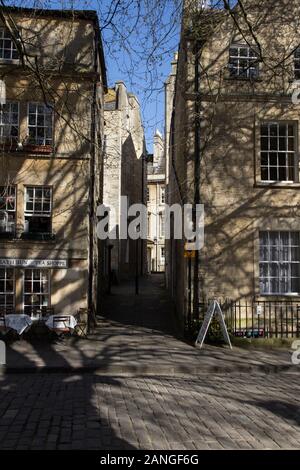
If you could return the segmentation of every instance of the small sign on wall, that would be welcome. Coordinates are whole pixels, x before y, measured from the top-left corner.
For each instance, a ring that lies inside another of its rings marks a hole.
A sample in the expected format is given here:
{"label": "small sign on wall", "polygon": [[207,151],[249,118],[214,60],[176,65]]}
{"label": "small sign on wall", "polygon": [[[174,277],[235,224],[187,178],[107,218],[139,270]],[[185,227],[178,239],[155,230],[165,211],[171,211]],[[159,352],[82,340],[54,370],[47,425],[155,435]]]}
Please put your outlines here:
{"label": "small sign on wall", "polygon": [[263,306],[261,305],[257,305],[256,307],[256,311],[257,315],[261,315],[263,312]]}

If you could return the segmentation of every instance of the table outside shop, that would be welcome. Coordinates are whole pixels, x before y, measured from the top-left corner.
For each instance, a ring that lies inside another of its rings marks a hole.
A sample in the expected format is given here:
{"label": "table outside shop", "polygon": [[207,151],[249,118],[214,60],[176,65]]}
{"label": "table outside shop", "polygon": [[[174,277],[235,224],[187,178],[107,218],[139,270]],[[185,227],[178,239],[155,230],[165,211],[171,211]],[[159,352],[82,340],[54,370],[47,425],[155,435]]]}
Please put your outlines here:
{"label": "table outside shop", "polygon": [[21,335],[29,330],[33,322],[29,315],[23,314],[7,314],[9,315],[5,315],[5,325],[7,329],[11,329],[15,331],[20,335]]}
{"label": "table outside shop", "polygon": [[65,328],[69,328],[70,332],[73,332],[77,324],[77,321],[73,315],[52,315],[46,320],[45,325],[51,330],[60,330],[58,329],[64,330]]}

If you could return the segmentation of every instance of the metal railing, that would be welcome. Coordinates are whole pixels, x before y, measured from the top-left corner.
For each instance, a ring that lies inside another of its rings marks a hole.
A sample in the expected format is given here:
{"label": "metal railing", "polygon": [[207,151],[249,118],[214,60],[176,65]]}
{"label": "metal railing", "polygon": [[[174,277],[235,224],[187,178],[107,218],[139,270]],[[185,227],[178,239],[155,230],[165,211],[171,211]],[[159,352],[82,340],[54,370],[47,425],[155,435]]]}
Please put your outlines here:
{"label": "metal railing", "polygon": [[[225,317],[228,330],[233,336],[253,338],[285,338],[300,337],[300,302],[292,300],[280,301],[249,301],[245,300],[237,301],[227,300],[224,302],[220,302]],[[209,302],[199,304],[199,316],[201,321],[208,306]]]}

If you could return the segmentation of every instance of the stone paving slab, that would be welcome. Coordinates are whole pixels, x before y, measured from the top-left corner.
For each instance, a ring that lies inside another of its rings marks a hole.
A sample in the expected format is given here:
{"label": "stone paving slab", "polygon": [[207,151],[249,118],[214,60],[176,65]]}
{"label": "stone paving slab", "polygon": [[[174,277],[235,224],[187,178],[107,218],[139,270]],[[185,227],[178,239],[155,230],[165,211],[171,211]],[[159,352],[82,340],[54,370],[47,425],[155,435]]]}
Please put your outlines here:
{"label": "stone paving slab", "polygon": [[90,449],[107,450],[142,449],[146,450],[241,449],[300,449],[300,384],[298,378],[280,374],[270,375],[211,376],[171,378],[143,378],[103,377],[98,374],[11,374],[0,378],[0,449]]}

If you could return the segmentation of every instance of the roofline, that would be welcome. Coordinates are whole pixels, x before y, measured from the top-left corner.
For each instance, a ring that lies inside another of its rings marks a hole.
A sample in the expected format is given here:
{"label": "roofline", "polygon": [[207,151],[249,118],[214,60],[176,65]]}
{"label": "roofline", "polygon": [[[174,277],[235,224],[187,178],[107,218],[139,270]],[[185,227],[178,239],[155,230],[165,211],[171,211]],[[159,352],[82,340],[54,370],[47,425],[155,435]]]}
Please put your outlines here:
{"label": "roofline", "polygon": [[96,10],[63,10],[53,9],[40,9],[24,7],[8,6],[1,6],[1,10],[8,13],[21,13],[26,14],[33,13],[39,16],[50,16],[64,18],[75,18],[89,20],[96,20],[98,17]]}
{"label": "roofline", "polygon": [[107,78],[105,60],[103,46],[102,36],[99,23],[98,15],[95,10],[68,10],[46,9],[40,9],[20,7],[10,6],[1,6],[0,9],[5,13],[11,13],[29,15],[33,14],[37,17],[51,17],[65,19],[78,19],[83,20],[92,21],[94,24],[96,35],[100,62],[102,74],[103,84],[105,91],[107,88]]}

